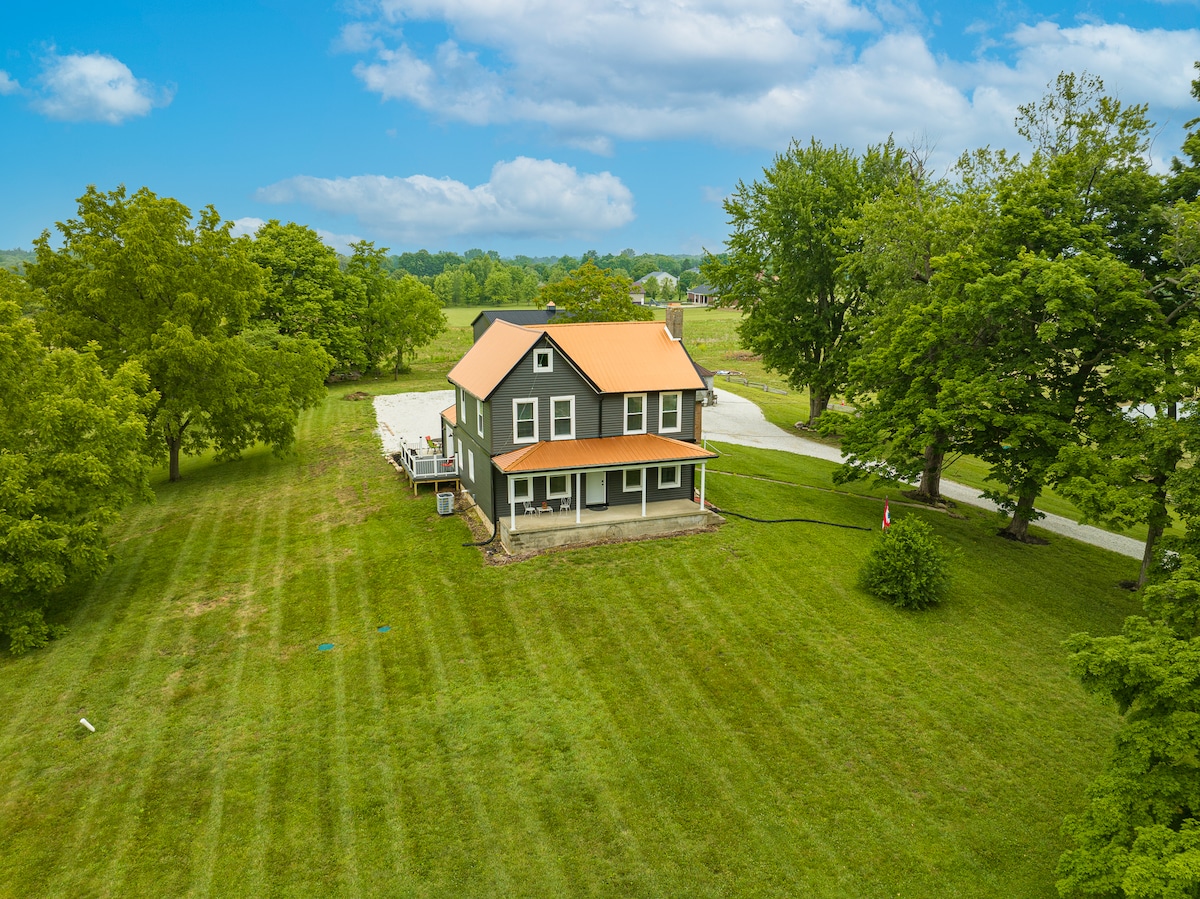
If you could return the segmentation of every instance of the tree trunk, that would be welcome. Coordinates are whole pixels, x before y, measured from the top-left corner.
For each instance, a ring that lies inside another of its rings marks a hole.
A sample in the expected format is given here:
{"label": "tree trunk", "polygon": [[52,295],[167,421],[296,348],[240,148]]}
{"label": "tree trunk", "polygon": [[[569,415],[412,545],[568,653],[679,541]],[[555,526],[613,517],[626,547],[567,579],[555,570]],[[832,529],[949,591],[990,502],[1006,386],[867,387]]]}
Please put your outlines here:
{"label": "tree trunk", "polygon": [[810,402],[809,419],[808,423],[810,427],[815,427],[820,417],[826,409],[831,398],[831,392],[824,391],[810,385]]}
{"label": "tree trunk", "polygon": [[169,453],[169,482],[176,482],[181,479],[180,468],[180,456],[182,437],[177,437],[167,436],[167,442]]}
{"label": "tree trunk", "polygon": [[1028,528],[1030,519],[1034,510],[1035,503],[1039,490],[1034,489],[1024,491],[1019,495],[1017,505],[1009,524],[1001,531],[1001,535],[1023,542],[1028,542]]}
{"label": "tree trunk", "polygon": [[1144,552],[1137,583],[1137,589],[1142,589],[1146,584],[1148,577],[1148,573],[1153,562],[1156,543],[1164,531],[1164,527],[1160,524],[1149,526]]}
{"label": "tree trunk", "polygon": [[923,465],[920,483],[917,492],[919,497],[932,504],[941,502],[940,489],[940,482],[945,452],[939,449],[937,444],[931,444],[925,447]]}
{"label": "tree trunk", "polygon": [[401,345],[396,347],[395,363],[393,371],[393,379],[394,381],[398,379],[398,375],[402,369],[403,364],[402,349]]}
{"label": "tree trunk", "polygon": [[[1144,549],[1143,558],[1138,577],[1137,586],[1139,590],[1145,586],[1150,568],[1153,563],[1156,544],[1170,520],[1170,514],[1167,508],[1167,487],[1168,475],[1164,473],[1157,476],[1153,479],[1155,504],[1147,517],[1148,531]],[[1171,466],[1178,464],[1177,458]]]}

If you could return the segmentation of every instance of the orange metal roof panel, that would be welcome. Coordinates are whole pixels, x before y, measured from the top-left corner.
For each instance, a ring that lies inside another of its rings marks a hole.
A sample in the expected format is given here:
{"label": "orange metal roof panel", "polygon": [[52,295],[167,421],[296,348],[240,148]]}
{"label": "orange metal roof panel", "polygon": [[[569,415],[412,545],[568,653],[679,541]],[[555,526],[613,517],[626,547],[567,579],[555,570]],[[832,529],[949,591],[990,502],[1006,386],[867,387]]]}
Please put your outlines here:
{"label": "orange metal roof panel", "polygon": [[441,416],[446,422],[452,426],[456,426],[456,420],[457,406],[453,405],[441,412]]}
{"label": "orange metal roof panel", "polygon": [[521,359],[541,337],[541,329],[521,327],[499,319],[491,325],[449,373],[448,379],[477,398],[486,399]]}
{"label": "orange metal roof panel", "polygon": [[543,441],[496,457],[491,461],[502,471],[509,473],[575,469],[673,462],[697,462],[718,457],[716,453],[711,452],[696,444],[687,443],[653,434],[643,434],[575,440]]}
{"label": "orange metal roof panel", "polygon": [[704,385],[681,342],[672,339],[662,322],[622,322],[553,324],[537,327],[537,332],[547,334],[588,378],[604,393],[658,392],[666,390],[703,389]]}

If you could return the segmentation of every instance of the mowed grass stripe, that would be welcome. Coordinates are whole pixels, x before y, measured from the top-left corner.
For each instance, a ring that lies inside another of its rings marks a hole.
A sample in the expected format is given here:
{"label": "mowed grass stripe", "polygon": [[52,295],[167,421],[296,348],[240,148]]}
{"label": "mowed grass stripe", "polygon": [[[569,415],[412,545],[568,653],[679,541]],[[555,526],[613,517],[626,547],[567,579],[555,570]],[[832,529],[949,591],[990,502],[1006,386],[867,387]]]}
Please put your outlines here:
{"label": "mowed grass stripe", "polygon": [[[360,773],[361,803],[373,813],[358,823],[361,830],[374,824],[379,833],[368,833],[364,841],[379,848],[373,856],[359,861],[367,869],[363,879],[369,884],[383,878],[390,893],[412,892],[417,886],[411,866],[408,827],[405,818],[405,800],[398,771],[400,763],[396,757],[397,744],[402,752],[414,742],[403,716],[394,715],[385,684],[380,643],[388,638],[376,630],[381,619],[367,589],[368,576],[362,564],[360,540],[357,531],[349,535],[351,546],[350,566],[352,570],[358,630],[364,636],[357,650],[362,656],[363,676],[355,693],[357,704],[355,767]],[[366,776],[372,769],[378,774],[377,782]]]}
{"label": "mowed grass stripe", "polygon": [[[751,837],[786,879],[797,875],[785,860],[795,858],[794,838],[779,825],[790,810],[789,795],[769,770],[762,766],[739,732],[721,715],[682,660],[633,599],[631,590],[606,601],[589,586],[587,593],[606,620],[614,648],[620,655],[619,664],[641,683],[647,701],[658,708],[682,770],[690,771],[691,787],[706,794],[697,798],[699,807],[707,806],[710,813],[728,827]],[[823,843],[811,848],[820,854]]]}
{"label": "mowed grass stripe", "polygon": [[[148,633],[139,658],[138,673],[150,670],[152,656],[175,653],[183,662],[165,678],[158,703],[148,707],[137,724],[141,744],[128,803],[149,811],[132,819],[126,817],[118,839],[109,848],[108,864],[102,878],[108,895],[142,894],[165,887],[164,873],[154,871],[156,864],[167,867],[166,880],[181,887],[188,877],[188,847],[204,807],[202,790],[181,798],[177,789],[182,760],[194,782],[210,782],[214,743],[212,721],[217,710],[216,694],[207,685],[227,674],[223,663],[212,672],[187,668],[190,660],[202,656],[225,659],[225,652],[209,652],[196,632],[201,625],[201,615],[182,609],[181,626],[163,629],[166,634],[177,633],[173,642]],[[236,505],[226,502],[213,512],[206,528],[193,532],[202,535],[201,551],[192,557],[190,541],[174,571],[178,572],[193,564],[205,587],[194,603],[201,604],[217,601],[221,572],[212,562],[237,511]],[[163,757],[164,748],[188,743],[189,734],[200,728],[205,738],[182,756]],[[238,465],[228,474],[234,489],[249,476],[245,465]],[[141,676],[128,693],[142,694],[143,682]],[[125,862],[128,854],[136,854],[136,860]],[[176,583],[179,575],[174,575],[167,583]],[[169,615],[159,619],[169,623]]]}
{"label": "mowed grass stripe", "polygon": [[[113,618],[127,606],[129,589],[152,542],[137,539],[132,557],[109,568],[79,600],[66,636],[55,644],[55,653],[34,653],[19,659],[7,660],[0,688],[0,706],[10,710],[0,742],[0,771],[12,774],[0,792],[0,820],[9,820],[17,804],[37,802],[29,791],[32,775],[41,765],[46,754],[62,755],[66,746],[84,734],[78,718],[94,714],[86,704],[89,677],[104,644],[112,638]],[[113,539],[128,539],[120,535],[156,530],[169,513],[156,505],[129,511]],[[56,697],[52,704],[45,701],[48,696]]]}
{"label": "mowed grass stripe", "polygon": [[[251,809],[247,820],[226,828],[225,850],[222,859],[233,863],[221,865],[217,873],[216,892],[221,895],[262,896],[272,892],[273,882],[268,866],[274,821],[281,816],[275,809],[272,786],[279,767],[278,755],[287,744],[282,735],[282,725],[287,713],[281,707],[282,634],[287,577],[292,568],[291,526],[295,496],[294,483],[298,478],[298,466],[294,461],[286,467],[284,476],[272,477],[272,492],[282,499],[274,511],[275,545],[270,591],[264,594],[266,601],[267,633],[257,637],[262,643],[253,661],[254,698],[245,699],[244,715],[252,722],[257,744],[252,758],[246,758],[237,776]],[[298,441],[304,441],[311,432],[312,416],[303,416],[298,431]]]}
{"label": "mowed grass stripe", "polygon": [[[575,854],[566,860],[582,869],[597,868],[587,879],[588,892],[603,892],[600,880],[621,883],[630,895],[664,895],[659,869],[686,869],[696,864],[678,823],[670,814],[671,805],[649,779],[596,688],[585,675],[575,650],[559,625],[544,595],[538,591],[518,590],[505,583],[498,591],[532,671],[541,672],[556,700],[546,704],[546,712],[554,717],[555,730],[573,738],[565,747],[573,769],[578,775],[588,807],[594,807],[604,822],[603,833],[596,835],[580,821],[567,818],[566,810],[551,805],[543,812],[559,829],[559,839],[572,839]],[[597,844],[608,846],[611,857],[591,858]],[[555,797],[561,802],[573,800],[572,809],[582,804],[580,797]]]}
{"label": "mowed grass stripe", "polygon": [[[501,783],[508,802],[501,805],[498,793],[492,794],[497,816],[509,823],[504,837],[524,856],[525,864],[519,873],[520,892],[529,895],[565,895],[568,891],[567,877],[556,859],[556,847],[543,826],[537,807],[537,798],[529,791],[539,783],[527,766],[532,759],[520,755],[513,740],[523,737],[523,714],[513,728],[496,728],[494,739],[487,744],[476,746],[473,755],[476,764],[489,770],[489,779]],[[498,672],[489,679],[483,653],[471,635],[473,629],[480,629],[482,640],[507,646],[503,636],[492,633],[498,609],[486,596],[463,594],[455,589],[443,572],[439,578],[444,596],[447,632],[459,634],[457,652],[469,681],[468,688],[485,696],[503,683],[504,675]],[[538,686],[533,686],[535,707],[541,714],[545,705],[537,700]],[[523,685],[533,679],[521,671],[517,676]],[[482,612],[488,620],[481,626],[478,620]],[[512,652],[504,652],[507,661],[512,659]],[[499,697],[503,703],[508,698],[502,692]]]}
{"label": "mowed grass stripe", "polygon": [[[162,633],[181,623],[167,614],[162,594],[142,590],[143,582],[135,581],[129,611],[145,611],[127,618],[129,625],[113,635],[109,660],[140,638],[140,647],[132,660],[100,672],[98,695],[105,697],[111,711],[103,717],[102,739],[88,745],[97,751],[88,766],[87,786],[77,791],[70,829],[58,849],[61,858],[72,858],[72,864],[58,866],[54,877],[48,879],[46,895],[76,895],[86,883],[113,896],[112,883],[124,876],[124,869],[114,869],[114,862],[121,859],[142,819],[145,778],[149,775],[144,764],[148,751],[162,739],[163,701],[148,701],[155,677],[162,677],[172,665],[161,658]],[[160,549],[153,561],[170,567],[167,583],[178,582],[194,557],[210,554],[221,502],[211,495],[192,512],[185,534],[173,554]],[[144,566],[138,573],[144,579],[149,566]]]}
{"label": "mowed grass stripe", "polygon": [[[249,614],[238,614],[233,663],[229,671],[219,718],[222,728],[214,752],[214,768],[209,789],[211,795],[203,827],[192,848],[189,870],[192,880],[188,894],[203,897],[210,895],[224,820],[227,769],[239,761],[232,751],[239,734],[232,726],[244,701],[241,695],[242,678],[251,644],[247,638],[250,621]],[[246,549],[248,568],[245,579],[247,595],[244,601],[248,602],[259,588],[260,557],[269,507],[274,513],[277,509],[275,496],[267,491],[259,491],[255,507],[253,535]]]}
{"label": "mowed grass stripe", "polygon": [[[464,894],[513,896],[517,884],[509,870],[509,859],[501,842],[501,835],[492,819],[484,789],[468,752],[468,742],[453,742],[457,734],[447,726],[439,738],[437,750],[441,759],[449,790],[455,793],[474,827],[463,832],[467,842],[452,858]],[[444,628],[438,629],[430,607],[434,605],[423,586],[417,586],[413,606],[414,617],[422,638],[424,652],[430,663],[434,687],[433,703],[437,721],[449,723],[464,713],[452,707],[458,692],[447,669],[446,654],[442,647],[442,633],[447,639],[452,635]],[[481,871],[472,861],[487,858],[488,866]],[[511,862],[518,865],[522,862],[518,854]],[[464,712],[469,715],[471,710],[469,705]],[[458,655],[452,651],[451,656],[457,659]]]}

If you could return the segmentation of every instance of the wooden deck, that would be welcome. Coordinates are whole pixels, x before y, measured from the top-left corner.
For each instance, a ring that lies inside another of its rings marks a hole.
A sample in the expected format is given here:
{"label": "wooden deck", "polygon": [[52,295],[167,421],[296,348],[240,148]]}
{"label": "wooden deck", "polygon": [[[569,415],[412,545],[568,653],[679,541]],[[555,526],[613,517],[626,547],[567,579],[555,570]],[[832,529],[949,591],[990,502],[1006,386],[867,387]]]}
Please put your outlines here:
{"label": "wooden deck", "polygon": [[450,485],[456,493],[459,488],[459,479],[456,458],[445,456],[432,449],[416,448],[403,445],[401,451],[389,456],[390,463],[408,478],[413,487],[414,496],[421,483],[432,484],[436,490],[441,485]]}

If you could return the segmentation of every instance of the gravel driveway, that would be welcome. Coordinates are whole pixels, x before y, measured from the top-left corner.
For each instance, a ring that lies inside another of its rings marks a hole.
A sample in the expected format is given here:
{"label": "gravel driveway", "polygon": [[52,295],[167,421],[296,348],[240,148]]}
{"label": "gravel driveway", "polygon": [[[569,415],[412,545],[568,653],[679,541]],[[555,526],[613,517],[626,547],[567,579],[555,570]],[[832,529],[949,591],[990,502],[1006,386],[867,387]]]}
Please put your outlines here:
{"label": "gravel driveway", "polygon": [[[839,450],[786,431],[768,422],[757,405],[744,397],[717,389],[717,405],[704,409],[703,418],[704,437],[709,440],[784,451],[836,462],[843,461]],[[1048,514],[1035,523],[1036,527],[1141,560],[1144,548],[1142,542],[1097,528],[1080,524],[1060,516]],[[996,505],[980,495],[975,489],[943,479],[940,489],[944,495],[956,501],[994,510]]]}

